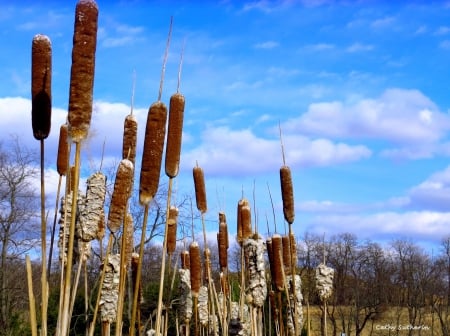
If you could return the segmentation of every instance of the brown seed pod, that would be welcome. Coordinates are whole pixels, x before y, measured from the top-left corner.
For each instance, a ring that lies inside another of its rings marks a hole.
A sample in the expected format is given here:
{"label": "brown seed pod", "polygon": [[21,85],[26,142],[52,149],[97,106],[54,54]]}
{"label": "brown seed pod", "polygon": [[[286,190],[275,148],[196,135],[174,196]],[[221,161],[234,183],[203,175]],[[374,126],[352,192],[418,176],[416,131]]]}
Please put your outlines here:
{"label": "brown seed pod", "polygon": [[201,278],[202,274],[201,269],[201,260],[200,249],[198,243],[194,241],[190,244],[189,249],[190,263],[191,285],[192,295],[197,297],[201,286]]}
{"label": "brown seed pod", "polygon": [[239,200],[237,208],[237,242],[240,244],[242,244],[244,238],[243,237],[243,229],[242,214],[242,209],[244,206],[248,206],[249,208],[249,202],[247,199],[243,198],[240,200]]}
{"label": "brown seed pod", "polygon": [[228,250],[229,246],[228,227],[227,228],[226,216],[224,212],[219,212],[219,232],[223,231],[223,234],[226,240],[226,247]]}
{"label": "brown seed pod", "polygon": [[102,240],[104,238],[105,234],[105,213],[103,210],[100,217],[99,226],[98,224],[97,238],[98,240]]}
{"label": "brown seed pod", "polygon": [[181,268],[184,269],[190,269],[190,258],[189,251],[185,250],[180,253],[181,264]]}
{"label": "brown seed pod", "polygon": [[125,216],[123,235],[124,233],[124,247],[125,259],[127,267],[131,264],[132,257],[134,246],[134,241],[133,237],[134,233],[134,222],[133,217],[131,213],[127,213],[126,218]]}
{"label": "brown seed pod", "polygon": [[283,211],[285,219],[289,224],[293,224],[295,215],[294,206],[294,202],[293,187],[291,173],[290,168],[285,165],[280,168],[280,177],[281,189],[283,205]]}
{"label": "brown seed pod", "polygon": [[272,238],[270,237],[266,239],[266,245],[269,262],[270,270],[272,285],[275,286],[275,280],[273,263],[273,251]]}
{"label": "brown seed pod", "polygon": [[290,240],[289,236],[282,236],[282,252],[283,262],[285,273],[285,275],[291,275],[291,264],[290,266],[291,260],[290,241]]}
{"label": "brown seed pod", "polygon": [[204,274],[205,282],[207,282],[209,281],[208,277],[210,273],[211,267],[211,260],[210,255],[211,257],[211,252],[209,248],[207,246],[204,251]]}
{"label": "brown seed pod", "polygon": [[293,269],[294,272],[297,264],[297,246],[294,234],[291,234],[289,235],[290,239],[290,249],[292,261]]}
{"label": "brown seed pod", "polygon": [[219,225],[219,232],[217,235],[218,244],[219,262],[221,269],[227,268],[228,264],[227,252],[228,248],[227,243],[228,242],[227,235],[228,235],[227,230],[227,224],[223,222],[222,221]]}
{"label": "brown seed pod", "polygon": [[185,104],[185,99],[183,95],[179,93],[174,93],[170,99],[169,110],[168,131],[165,161],[165,170],[166,174],[169,178],[173,178],[177,176],[179,169],[181,151],[182,137],[183,119]]}
{"label": "brown seed pod", "polygon": [[95,64],[95,57],[97,38],[98,16],[98,8],[96,2],[92,0],[79,0],[76,6],[74,28],[71,71],[68,116],[70,136],[74,142],[79,142],[87,137],[91,119],[92,111],[93,91]]}
{"label": "brown seed pod", "polygon": [[278,234],[274,234],[272,237],[272,263],[270,266],[274,269],[273,273],[274,281],[275,286],[278,291],[283,291],[284,287],[283,269],[282,244],[282,237]]}
{"label": "brown seed pod", "polygon": [[69,161],[69,153],[68,130],[68,126],[67,124],[63,124],[60,128],[60,129],[57,158],[57,171],[60,176],[65,176],[67,173]]}
{"label": "brown seed pod", "polygon": [[147,119],[141,169],[139,193],[140,203],[143,205],[148,205],[154,197],[158,189],[159,183],[162,157],[166,130],[167,108],[163,102],[157,101],[150,106]]}
{"label": "brown seed pod", "polygon": [[133,165],[131,161],[127,159],[122,159],[117,170],[113,194],[112,194],[108,217],[108,227],[113,233],[117,231],[120,227],[124,219],[126,212],[127,203],[131,193],[132,187],[133,174],[134,170]]}
{"label": "brown seed pod", "polygon": [[137,140],[137,131],[138,125],[136,117],[132,113],[126,116],[124,123],[123,143],[122,152],[122,159],[129,159],[135,165],[136,150]]}
{"label": "brown seed pod", "polygon": [[205,213],[207,210],[206,190],[205,185],[204,174],[202,168],[198,166],[197,166],[193,168],[193,174],[195,190],[196,202],[198,210],[202,213]]}
{"label": "brown seed pod", "polygon": [[168,226],[167,237],[167,253],[171,254],[175,252],[176,246],[177,228],[178,212],[179,214],[178,208],[172,205],[169,210]]}
{"label": "brown seed pod", "polygon": [[242,232],[242,236],[243,240],[245,240],[251,237],[253,233],[251,219],[251,209],[249,205],[246,205],[241,207],[241,214]]}
{"label": "brown seed pod", "polygon": [[75,177],[75,166],[71,166],[70,168],[69,181],[69,186],[70,190],[68,191],[72,192],[74,190],[75,182],[74,175]]}
{"label": "brown seed pod", "polygon": [[40,140],[46,139],[50,133],[51,123],[51,94],[52,60],[52,49],[50,39],[45,35],[38,34],[33,37],[32,44],[32,85],[32,128],[35,139]]}

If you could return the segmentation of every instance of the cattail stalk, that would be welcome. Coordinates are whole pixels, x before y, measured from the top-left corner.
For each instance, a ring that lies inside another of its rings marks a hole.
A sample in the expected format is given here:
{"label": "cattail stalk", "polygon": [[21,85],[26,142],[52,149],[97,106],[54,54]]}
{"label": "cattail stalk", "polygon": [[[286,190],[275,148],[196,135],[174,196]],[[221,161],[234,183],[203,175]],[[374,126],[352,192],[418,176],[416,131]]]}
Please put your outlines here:
{"label": "cattail stalk", "polygon": [[35,297],[33,291],[32,270],[29,255],[26,255],[26,268],[27,274],[28,294],[29,298],[30,318],[30,323],[32,336],[38,336],[37,329],[36,308]]}

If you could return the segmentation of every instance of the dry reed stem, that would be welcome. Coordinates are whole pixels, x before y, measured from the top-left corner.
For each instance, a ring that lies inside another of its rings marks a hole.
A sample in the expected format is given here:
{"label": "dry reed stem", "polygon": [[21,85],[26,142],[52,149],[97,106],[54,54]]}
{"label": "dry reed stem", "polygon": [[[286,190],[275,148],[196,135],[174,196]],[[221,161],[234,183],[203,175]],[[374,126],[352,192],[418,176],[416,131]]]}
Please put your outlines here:
{"label": "dry reed stem", "polygon": [[79,142],[87,137],[91,120],[93,96],[93,89],[95,66],[95,57],[97,38],[98,14],[98,7],[94,0],[79,0],[76,6],[75,16],[72,56],[69,99],[69,109],[68,113],[69,131],[70,136],[74,142]]}
{"label": "dry reed stem", "polygon": [[47,138],[50,132],[51,126],[51,109],[52,105],[51,98],[52,61],[52,51],[51,42],[48,36],[40,34],[33,36],[32,45],[32,67],[31,71],[32,111],[32,128],[35,139],[39,140],[43,140]]}
{"label": "dry reed stem", "polygon": [[33,291],[32,270],[29,255],[26,255],[26,263],[27,279],[28,289],[30,320],[30,324],[31,328],[32,336],[36,336],[38,335],[37,330],[36,307],[35,298]]}

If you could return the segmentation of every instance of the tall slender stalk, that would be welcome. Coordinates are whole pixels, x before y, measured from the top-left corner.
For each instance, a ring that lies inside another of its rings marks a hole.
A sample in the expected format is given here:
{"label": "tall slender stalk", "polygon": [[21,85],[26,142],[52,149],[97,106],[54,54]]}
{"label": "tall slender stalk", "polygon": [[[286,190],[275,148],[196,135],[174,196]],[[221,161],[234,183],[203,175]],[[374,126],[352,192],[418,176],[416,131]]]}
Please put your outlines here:
{"label": "tall slender stalk", "polygon": [[48,298],[48,291],[47,272],[46,268],[47,264],[46,259],[46,227],[45,204],[45,180],[44,157],[44,139],[40,139],[40,151],[41,189],[41,255],[42,268],[41,273],[41,284],[42,288],[41,303],[41,315],[42,319],[41,328],[42,328],[41,335],[43,336],[47,336],[47,320]]}

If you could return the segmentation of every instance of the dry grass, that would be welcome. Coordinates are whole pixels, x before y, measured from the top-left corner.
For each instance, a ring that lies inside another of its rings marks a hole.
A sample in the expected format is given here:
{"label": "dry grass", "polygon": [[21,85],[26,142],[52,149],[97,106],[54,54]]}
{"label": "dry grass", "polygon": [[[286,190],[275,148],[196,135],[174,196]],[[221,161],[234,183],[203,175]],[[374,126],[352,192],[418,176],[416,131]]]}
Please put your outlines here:
{"label": "dry grass", "polygon": [[[407,308],[391,307],[375,319],[367,322],[366,326],[362,332],[361,336],[409,335],[409,329],[412,327],[408,320],[408,313]],[[423,320],[412,325],[417,329],[412,331],[412,335],[425,335],[442,336],[442,334],[437,316],[432,314],[428,310],[423,316]],[[309,311],[311,327],[311,335],[321,335],[321,318],[322,312],[319,306],[310,306]],[[327,327],[328,335],[333,335],[333,327],[329,317],[327,315]],[[341,335],[342,329],[342,321],[339,317],[337,321],[338,330],[336,335]],[[346,336],[355,335],[355,327],[352,323],[351,330],[346,332]],[[340,307],[339,309],[346,314],[350,313],[351,307]],[[304,320],[304,324],[306,328],[307,307],[303,306]],[[346,318],[346,323],[348,323],[348,318]]]}

